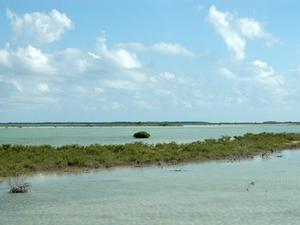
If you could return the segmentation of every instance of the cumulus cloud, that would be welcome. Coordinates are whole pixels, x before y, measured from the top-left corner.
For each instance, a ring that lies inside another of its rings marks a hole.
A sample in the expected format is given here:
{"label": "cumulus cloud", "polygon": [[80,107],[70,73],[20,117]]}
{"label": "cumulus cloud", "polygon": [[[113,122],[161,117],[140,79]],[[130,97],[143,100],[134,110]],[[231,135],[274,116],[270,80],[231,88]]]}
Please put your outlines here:
{"label": "cumulus cloud", "polygon": [[228,68],[224,67],[219,70],[220,75],[234,83],[240,87],[235,89],[238,90],[240,95],[244,92],[251,92],[251,98],[259,101],[263,99],[267,99],[271,102],[278,102],[282,101],[288,97],[289,93],[286,82],[284,76],[276,72],[273,67],[269,65],[265,62],[260,60],[255,60],[248,65],[244,65],[245,69],[241,69],[238,74],[234,72]]}
{"label": "cumulus cloud", "polygon": [[233,16],[230,14],[231,13],[218,11],[216,7],[214,5],[210,7],[209,12],[209,17],[208,15],[209,20],[215,27],[218,32],[222,37],[224,39],[225,43],[229,49],[233,51],[237,59],[244,59],[245,55],[245,48],[246,44],[244,38],[234,29],[232,24],[233,20]]}
{"label": "cumulus cloud", "polygon": [[59,40],[65,31],[72,29],[73,25],[72,21],[64,14],[54,9],[48,14],[43,13],[39,12],[27,13],[21,16],[18,15],[8,9],[7,8],[6,14],[11,23],[12,31],[12,40],[18,44],[32,44],[41,45],[51,43]]}
{"label": "cumulus cloud", "polygon": [[[123,99],[122,106],[133,107],[135,103],[142,108],[141,102],[146,102],[145,96],[157,95],[155,90],[159,89],[163,90],[168,81],[176,79],[176,75],[170,72],[160,73],[150,73],[145,70],[135,54],[126,49],[113,47],[109,47],[106,43],[106,39],[99,38],[96,44],[96,48],[94,52],[71,48],[51,52],[47,52],[39,48],[29,45],[25,47],[7,47],[0,50],[0,68],[1,72],[0,76],[1,88],[0,105],[8,104],[12,107],[17,107],[18,104],[31,104],[32,107],[45,103],[54,104],[76,104],[75,99],[82,104],[83,110],[92,109],[97,102],[102,105],[107,105],[102,109],[108,111],[112,109],[121,108],[111,102],[118,102]],[[138,101],[133,98],[138,95],[142,96]],[[150,99],[149,106],[154,102]],[[159,105],[159,101],[153,105]]]}
{"label": "cumulus cloud", "polygon": [[137,58],[136,54],[130,52],[122,48],[117,48],[109,49],[106,44],[106,38],[102,37],[101,37],[97,39],[97,50],[98,56],[97,54],[89,53],[93,58],[97,59],[103,58],[112,60],[120,66],[126,69],[131,69],[140,68],[143,66],[142,65]]}
{"label": "cumulus cloud", "polygon": [[264,31],[262,26],[259,22],[252,18],[242,18],[238,20],[237,19],[238,25],[238,26],[241,32],[244,36],[249,38],[264,37],[266,32]]}
{"label": "cumulus cloud", "polygon": [[265,39],[267,46],[271,46],[275,44],[279,43],[279,39],[275,37],[271,34],[264,30],[264,28],[262,24],[256,20],[252,18],[242,18],[237,21],[237,22],[241,33],[246,37],[251,39],[258,38]]}
{"label": "cumulus cloud", "polygon": [[0,63],[1,69],[7,72],[12,73],[18,73],[22,70],[22,73],[26,73],[26,71],[30,72],[39,73],[52,73],[53,69],[50,64],[49,56],[41,51],[41,50],[30,45],[26,47],[18,47],[16,50],[8,48],[6,49],[0,49]]}
{"label": "cumulus cloud", "polygon": [[47,72],[51,70],[49,63],[49,60],[47,55],[43,53],[40,49],[35,48],[29,45],[25,48],[18,48],[17,52],[12,52],[12,57],[14,57],[16,61],[17,61],[25,67],[26,67],[33,71],[40,72]]}
{"label": "cumulus cloud", "polygon": [[50,56],[41,50],[30,45],[26,47],[19,47],[16,49],[12,49],[8,48],[4,49],[0,49],[0,70],[5,71],[11,73],[20,73],[21,70],[23,74],[26,73],[52,73],[54,69],[50,64]]}
{"label": "cumulus cloud", "polygon": [[255,77],[257,81],[258,82],[265,87],[268,88],[274,92],[276,92],[281,95],[285,95],[285,92],[282,87],[285,83],[284,77],[282,75],[276,74],[273,68],[274,67],[269,66],[266,62],[258,60],[254,60],[253,63],[254,68],[257,75]]}
{"label": "cumulus cloud", "polygon": [[[192,57],[196,54],[177,43],[159,42],[148,45],[141,43],[117,43],[110,45],[104,36],[99,37],[95,43],[96,47],[88,50],[76,48],[57,49],[45,48],[43,45],[59,40],[65,31],[72,28],[72,21],[64,14],[57,11],[48,13],[33,13],[20,16],[8,11],[8,16],[12,22],[12,33],[15,44],[8,45],[0,50],[0,110],[13,109],[16,113],[19,106],[23,108],[28,107],[32,111],[36,107],[42,108],[51,104],[57,104],[55,109],[70,110],[80,110],[88,115],[95,111],[95,120],[99,120],[99,115],[110,115],[118,111],[122,113],[128,109],[141,115],[140,110],[146,110],[159,113],[164,109],[164,113],[173,116],[172,112],[176,110],[183,112],[195,107],[209,109],[217,100],[220,105],[225,102],[244,103],[250,94],[245,94],[243,90],[235,90],[239,97],[235,98],[227,96],[222,91],[221,86],[213,87],[217,82],[210,82],[211,76],[190,76],[177,69],[169,68],[160,69],[155,66],[148,66],[142,62],[138,54],[147,53],[161,54],[165,57],[172,56]],[[270,92],[284,90],[284,80],[280,80],[280,76],[273,68],[263,61],[255,60],[250,66],[244,77],[239,76],[239,73],[226,67],[220,69],[221,74],[235,85],[242,85],[245,90],[249,89],[249,84],[258,86]],[[215,17],[221,17],[214,22],[223,28],[222,35],[231,37],[225,42],[237,53],[241,47],[240,59],[244,57],[245,40],[262,36],[262,28],[258,27],[251,21],[240,20],[240,23],[236,22],[232,15],[221,12],[215,9]],[[241,38],[241,46],[235,47],[235,39]],[[242,29],[247,22],[252,31]],[[14,31],[19,25],[20,31]],[[235,28],[239,31],[235,34]]]}
{"label": "cumulus cloud", "polygon": [[233,52],[236,59],[241,60],[245,58],[246,40],[249,39],[253,39],[257,38],[265,40],[267,45],[270,46],[279,42],[279,40],[265,30],[263,24],[256,20],[252,18],[239,18],[228,12],[224,12],[219,10],[213,5],[209,9],[208,20],[215,28],[219,34],[220,34],[228,48]]}

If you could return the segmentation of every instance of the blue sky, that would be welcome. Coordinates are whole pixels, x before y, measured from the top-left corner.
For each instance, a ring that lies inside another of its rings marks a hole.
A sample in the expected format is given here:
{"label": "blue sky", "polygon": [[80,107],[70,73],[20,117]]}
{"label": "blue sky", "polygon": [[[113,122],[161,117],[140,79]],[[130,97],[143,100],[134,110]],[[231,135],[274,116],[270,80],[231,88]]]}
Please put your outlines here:
{"label": "blue sky", "polygon": [[299,1],[246,1],[162,0],[143,0],[63,1],[59,0],[43,1],[28,1],[0,0],[0,122],[25,121],[150,121],[196,120],[201,121],[241,121],[288,120],[299,121],[300,79],[300,33],[297,20],[300,6]]}

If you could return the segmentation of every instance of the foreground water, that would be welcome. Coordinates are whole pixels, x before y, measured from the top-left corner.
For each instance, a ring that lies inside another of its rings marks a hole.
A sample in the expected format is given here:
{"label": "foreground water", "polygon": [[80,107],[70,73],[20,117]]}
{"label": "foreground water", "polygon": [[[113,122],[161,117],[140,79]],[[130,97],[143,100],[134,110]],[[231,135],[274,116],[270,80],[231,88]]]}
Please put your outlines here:
{"label": "foreground water", "polygon": [[137,141],[132,136],[136,131],[145,130],[151,133],[151,138],[145,141],[150,143],[167,142],[176,142],[183,143],[207,139],[208,138],[218,138],[224,135],[232,136],[237,135],[242,135],[248,132],[254,133],[267,132],[300,132],[300,125],[284,125],[231,125],[209,126],[194,126],[172,127],[88,127],[84,128],[80,127],[74,128],[5,128],[0,128],[0,144],[30,144],[34,145],[47,144],[59,146],[59,145],[72,144],[88,145],[97,143],[104,144],[120,144],[133,142]]}
{"label": "foreground water", "polygon": [[[82,224],[99,225],[192,225],[196,224],[207,225],[249,225],[265,225],[300,224],[300,151],[285,151],[280,158],[275,156],[269,160],[258,159],[231,163],[220,163],[189,164],[182,167],[182,172],[175,172],[176,167],[169,167],[161,168],[155,167],[139,169],[135,168],[129,168],[75,175],[42,175],[26,178],[32,187],[32,192],[24,194],[9,194],[6,181],[0,182],[0,224],[21,225],[51,225],[55,224],[66,225],[77,225]],[[256,183],[246,191],[247,186],[252,180]]]}

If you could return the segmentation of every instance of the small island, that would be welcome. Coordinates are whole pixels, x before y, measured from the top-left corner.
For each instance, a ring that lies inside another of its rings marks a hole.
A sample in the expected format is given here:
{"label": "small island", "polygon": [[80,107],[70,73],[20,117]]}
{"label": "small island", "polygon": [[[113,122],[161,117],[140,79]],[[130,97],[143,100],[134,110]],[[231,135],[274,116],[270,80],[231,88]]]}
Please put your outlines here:
{"label": "small island", "polygon": [[253,134],[249,133],[242,136],[233,136],[235,137],[224,136],[218,139],[209,139],[186,144],[172,143],[147,144],[138,142],[119,145],[102,145],[98,144],[86,146],[74,145],[67,145],[58,147],[47,145],[33,146],[4,144],[0,146],[0,177],[12,176],[16,173],[25,174],[38,172],[59,171],[84,171],[88,169],[107,168],[121,166],[171,165],[190,162],[199,162],[217,160],[240,160],[254,157],[259,155],[266,159],[270,154],[287,149],[296,149],[300,147],[300,134],[292,133],[267,133]]}

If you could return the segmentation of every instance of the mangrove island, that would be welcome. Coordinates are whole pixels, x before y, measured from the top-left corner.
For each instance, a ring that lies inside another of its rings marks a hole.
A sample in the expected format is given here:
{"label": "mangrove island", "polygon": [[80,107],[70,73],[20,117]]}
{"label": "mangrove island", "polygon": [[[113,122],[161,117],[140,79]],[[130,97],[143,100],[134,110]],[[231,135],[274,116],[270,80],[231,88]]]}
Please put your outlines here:
{"label": "mangrove island", "polygon": [[268,133],[252,134],[248,133],[243,136],[233,136],[235,137],[224,136],[218,139],[209,139],[186,144],[172,143],[148,144],[138,142],[119,145],[102,145],[98,144],[86,146],[74,145],[67,145],[58,147],[47,145],[33,146],[4,144],[0,146],[0,177],[13,176],[16,172],[22,174],[51,171],[81,170],[101,168],[107,168],[119,166],[135,166],[158,165],[169,165],[188,162],[197,162],[217,160],[237,160],[251,158],[259,155],[266,157],[271,154],[278,151],[288,149],[295,149],[300,147],[300,134],[292,133]]}

